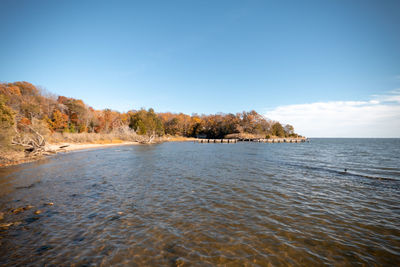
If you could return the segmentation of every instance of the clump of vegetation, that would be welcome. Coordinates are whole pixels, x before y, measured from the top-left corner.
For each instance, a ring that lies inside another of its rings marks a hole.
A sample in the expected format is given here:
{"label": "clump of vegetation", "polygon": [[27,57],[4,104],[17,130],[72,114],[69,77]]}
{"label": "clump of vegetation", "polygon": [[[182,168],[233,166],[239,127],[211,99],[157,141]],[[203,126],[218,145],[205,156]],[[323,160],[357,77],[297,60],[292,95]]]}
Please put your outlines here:
{"label": "clump of vegetation", "polygon": [[265,138],[274,136],[279,137],[298,136],[294,133],[293,126],[289,125],[282,126],[279,122],[275,122],[267,119],[255,111],[244,112],[233,114],[223,114],[223,113],[208,115],[200,115],[194,114],[191,116],[185,114],[159,113],[159,117],[162,119],[165,134],[192,137],[203,136],[209,138]]}
{"label": "clump of vegetation", "polygon": [[4,150],[8,150],[11,144],[11,140],[14,134],[14,123],[15,125],[14,118],[14,112],[11,108],[6,105],[6,99],[4,95],[0,95],[0,145]]}
{"label": "clump of vegetation", "polygon": [[164,135],[164,128],[162,122],[152,108],[151,108],[147,111],[143,109],[132,114],[130,118],[130,122],[129,126],[135,130],[138,134],[143,135],[157,135],[159,136]]}

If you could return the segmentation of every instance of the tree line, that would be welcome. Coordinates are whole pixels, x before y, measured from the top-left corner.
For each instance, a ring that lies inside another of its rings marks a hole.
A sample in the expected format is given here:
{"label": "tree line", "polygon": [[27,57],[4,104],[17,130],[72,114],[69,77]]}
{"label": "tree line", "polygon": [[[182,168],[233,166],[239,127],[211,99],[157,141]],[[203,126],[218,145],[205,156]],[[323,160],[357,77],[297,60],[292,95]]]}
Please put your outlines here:
{"label": "tree line", "polygon": [[34,122],[41,125],[51,132],[88,133],[108,133],[123,127],[129,127],[140,135],[175,135],[187,137],[194,137],[223,138],[229,135],[235,135],[245,134],[264,138],[273,136],[282,137],[297,137],[292,125],[283,125],[278,122],[267,119],[255,111],[227,114],[222,113],[207,115],[194,114],[190,115],[165,112],[157,113],[152,109],[132,110],[124,113],[108,109],[96,110],[86,104],[82,100],[61,96],[56,96],[41,89],[28,82],[15,82],[13,83],[0,83],[0,137],[3,141],[9,138],[13,131],[22,131]]}

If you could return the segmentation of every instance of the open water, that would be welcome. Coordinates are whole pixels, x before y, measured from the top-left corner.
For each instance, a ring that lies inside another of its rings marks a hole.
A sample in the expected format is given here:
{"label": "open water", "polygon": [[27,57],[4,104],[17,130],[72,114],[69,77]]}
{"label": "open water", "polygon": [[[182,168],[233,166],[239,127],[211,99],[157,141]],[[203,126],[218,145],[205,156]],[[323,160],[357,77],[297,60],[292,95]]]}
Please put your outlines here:
{"label": "open water", "polygon": [[[167,143],[156,145],[125,146],[69,153],[28,164],[0,169],[0,211],[4,214],[0,226],[0,266],[28,265],[33,266],[107,266],[111,265],[128,266],[271,266],[359,265],[400,266],[400,139],[311,139],[310,143],[292,144],[239,143],[227,144]],[[13,208],[35,206],[18,213],[12,213]]]}

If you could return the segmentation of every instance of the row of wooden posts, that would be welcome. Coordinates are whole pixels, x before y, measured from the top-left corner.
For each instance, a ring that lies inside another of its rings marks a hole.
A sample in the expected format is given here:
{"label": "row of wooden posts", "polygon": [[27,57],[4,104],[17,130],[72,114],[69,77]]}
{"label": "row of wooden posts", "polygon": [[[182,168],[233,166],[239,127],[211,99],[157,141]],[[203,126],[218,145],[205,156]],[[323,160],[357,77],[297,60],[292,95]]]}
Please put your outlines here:
{"label": "row of wooden posts", "polygon": [[238,139],[198,139],[194,142],[198,141],[196,142],[200,143],[236,143],[240,140]]}
{"label": "row of wooden posts", "polygon": [[270,143],[298,143],[307,142],[308,140],[304,138],[275,138],[273,139],[198,139],[194,142],[201,143],[228,143],[247,142]]}

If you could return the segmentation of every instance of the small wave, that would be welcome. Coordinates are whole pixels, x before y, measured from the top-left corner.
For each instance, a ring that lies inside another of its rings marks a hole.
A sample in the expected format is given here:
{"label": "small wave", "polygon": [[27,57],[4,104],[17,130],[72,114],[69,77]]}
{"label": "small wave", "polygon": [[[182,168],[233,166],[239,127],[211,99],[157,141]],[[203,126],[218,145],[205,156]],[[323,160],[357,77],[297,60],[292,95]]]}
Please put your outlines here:
{"label": "small wave", "polygon": [[32,188],[38,184],[39,184],[42,182],[40,181],[33,183],[27,186],[17,186],[16,189],[28,189]]}
{"label": "small wave", "polygon": [[365,178],[370,179],[380,180],[391,181],[398,181],[397,179],[386,177],[372,176],[363,174],[348,172],[350,171],[341,171],[343,172],[339,172],[339,174],[352,176],[357,177]]}
{"label": "small wave", "polygon": [[388,177],[376,176],[352,172],[351,170],[343,169],[344,170],[334,169],[324,167],[310,166],[298,164],[293,164],[292,162],[291,166],[299,167],[305,169],[320,171],[349,176],[362,178],[378,180],[389,181],[400,181],[397,179]]}

